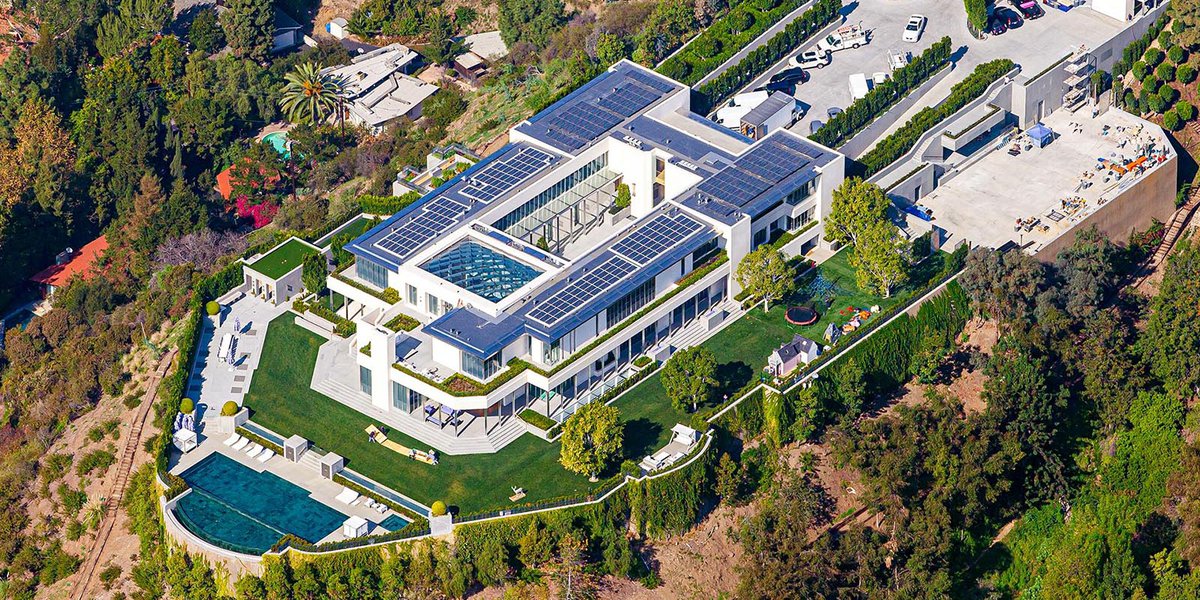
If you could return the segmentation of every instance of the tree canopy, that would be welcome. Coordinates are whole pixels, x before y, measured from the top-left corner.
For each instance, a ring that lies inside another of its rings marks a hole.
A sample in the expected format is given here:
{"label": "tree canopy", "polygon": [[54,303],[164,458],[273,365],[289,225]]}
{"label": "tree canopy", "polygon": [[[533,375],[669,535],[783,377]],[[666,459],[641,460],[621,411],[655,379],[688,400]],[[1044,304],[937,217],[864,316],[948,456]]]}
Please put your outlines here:
{"label": "tree canopy", "polygon": [[594,477],[600,474],[620,456],[623,440],[623,425],[617,407],[598,402],[592,402],[580,408],[565,421],[561,438],[561,450],[560,463],[568,470]]}
{"label": "tree canopy", "polygon": [[796,290],[796,270],[778,250],[768,246],[762,246],[742,258],[738,265],[735,276],[738,282],[747,293],[763,301],[764,310],[768,310],[772,302],[784,299]]}
{"label": "tree canopy", "polygon": [[825,219],[825,239],[843,245],[855,245],[860,235],[870,226],[887,219],[887,211],[891,204],[883,190],[879,186],[856,177],[846,178],[833,192],[830,213]]}
{"label": "tree canopy", "polygon": [[562,0],[499,0],[499,27],[503,39],[510,48],[521,41],[538,48],[546,47],[550,37],[561,25],[565,19],[565,6]]}
{"label": "tree canopy", "polygon": [[712,351],[703,346],[695,346],[677,352],[668,359],[661,372],[661,378],[664,389],[676,410],[695,410],[699,404],[707,399],[717,384],[716,378],[716,361]]}

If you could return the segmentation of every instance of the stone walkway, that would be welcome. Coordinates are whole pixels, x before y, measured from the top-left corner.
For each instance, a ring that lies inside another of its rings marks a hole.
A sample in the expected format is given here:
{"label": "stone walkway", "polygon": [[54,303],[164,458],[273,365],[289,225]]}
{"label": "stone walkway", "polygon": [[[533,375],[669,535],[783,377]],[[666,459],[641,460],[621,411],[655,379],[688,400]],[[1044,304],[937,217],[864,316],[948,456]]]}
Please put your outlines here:
{"label": "stone walkway", "polygon": [[[212,407],[211,411],[202,411],[202,418],[215,417],[226,401],[233,400],[240,406],[249,387],[253,371],[258,366],[269,321],[287,311],[287,305],[274,306],[255,297],[244,295],[239,292],[221,299],[222,311],[219,318],[207,317],[203,320],[197,354],[193,361],[186,395],[197,400],[198,406]],[[235,335],[237,359],[232,365],[223,362],[219,356],[220,338],[228,333]],[[241,331],[234,331],[240,320]]]}

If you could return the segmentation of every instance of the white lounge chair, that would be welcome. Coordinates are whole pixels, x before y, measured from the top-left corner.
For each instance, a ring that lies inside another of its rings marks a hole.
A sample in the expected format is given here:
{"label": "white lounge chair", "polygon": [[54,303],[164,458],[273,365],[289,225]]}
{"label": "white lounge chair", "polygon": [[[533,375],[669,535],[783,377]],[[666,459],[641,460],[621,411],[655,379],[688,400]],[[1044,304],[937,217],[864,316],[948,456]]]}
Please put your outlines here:
{"label": "white lounge chair", "polygon": [[236,434],[231,435],[228,439],[223,442],[223,445],[228,446],[232,446],[239,441],[244,439],[242,435]]}
{"label": "white lounge chair", "polygon": [[335,499],[344,504],[350,505],[350,504],[358,499],[360,495],[359,493],[349,488],[343,487],[343,490],[337,495]]}
{"label": "white lounge chair", "polygon": [[264,448],[259,443],[252,443],[245,451],[245,452],[249,458],[253,458],[260,454]]}
{"label": "white lounge chair", "polygon": [[234,451],[239,451],[243,449],[251,443],[249,439],[241,436],[241,439],[235,442],[231,447]]}
{"label": "white lounge chair", "polygon": [[276,455],[273,451],[269,449],[265,449],[256,459],[258,463],[264,463]]}
{"label": "white lounge chair", "polygon": [[377,503],[375,508],[380,514],[384,514],[388,511],[388,507],[385,505],[381,503]]}

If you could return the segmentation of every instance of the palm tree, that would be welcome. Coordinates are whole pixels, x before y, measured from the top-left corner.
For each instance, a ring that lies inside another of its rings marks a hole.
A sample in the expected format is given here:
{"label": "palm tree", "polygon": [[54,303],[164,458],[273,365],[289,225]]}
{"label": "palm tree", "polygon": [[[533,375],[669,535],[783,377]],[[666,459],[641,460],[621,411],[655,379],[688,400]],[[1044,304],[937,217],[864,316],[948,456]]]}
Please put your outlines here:
{"label": "palm tree", "polygon": [[343,83],[340,79],[321,72],[317,66],[309,61],[296,66],[294,70],[285,76],[286,83],[282,89],[280,104],[283,111],[292,122],[318,124],[325,121],[341,102],[343,87]]}

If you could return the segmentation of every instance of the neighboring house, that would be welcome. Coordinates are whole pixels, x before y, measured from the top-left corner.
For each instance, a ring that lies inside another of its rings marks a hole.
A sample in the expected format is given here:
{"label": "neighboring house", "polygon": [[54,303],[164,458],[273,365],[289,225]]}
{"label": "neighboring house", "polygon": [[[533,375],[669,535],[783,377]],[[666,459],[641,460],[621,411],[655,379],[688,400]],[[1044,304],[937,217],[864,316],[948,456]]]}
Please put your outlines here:
{"label": "neighboring house", "polygon": [[787,128],[795,122],[798,115],[795,98],[784,92],[753,91],[737,95],[724,107],[717,111],[717,119],[721,124],[754,140],[761,139],[774,130]]}
{"label": "neighboring house", "polygon": [[282,53],[304,44],[304,34],[301,24],[279,8],[274,7],[274,21],[275,29],[273,35],[273,42],[272,53]]}
{"label": "neighboring house", "polygon": [[[226,168],[217,174],[216,179],[217,184],[215,188],[222,197],[224,199],[228,201],[233,197],[233,188],[235,184],[231,170],[232,166]],[[268,183],[273,185],[279,181],[280,177],[277,175],[269,178]]]}
{"label": "neighboring house", "polygon": [[484,59],[473,52],[469,51],[458,56],[453,59],[453,66],[460,76],[473,84],[478,83],[479,79],[488,73],[488,66]]}
{"label": "neighboring house", "polygon": [[395,43],[353,58],[351,64],[325,68],[321,72],[341,79],[345,87],[345,116],[348,121],[378,132],[388,123],[399,118],[407,118],[414,121],[420,117],[423,102],[438,91],[439,87],[409,76],[420,64],[420,55],[402,44]]}
{"label": "neighboring house", "polygon": [[768,359],[767,369],[772,375],[779,377],[787,374],[803,364],[808,364],[821,355],[821,345],[797,333],[791,342],[786,343],[772,353]]}
{"label": "neighboring house", "polygon": [[100,237],[88,243],[78,250],[68,248],[56,257],[55,264],[34,275],[29,280],[39,285],[44,296],[48,298],[52,297],[57,290],[67,285],[73,278],[78,277],[84,280],[90,279],[99,272],[95,267],[99,259],[109,247],[105,235]]}
{"label": "neighboring house", "polygon": [[481,157],[461,144],[453,143],[435,148],[427,155],[425,169],[421,171],[408,165],[397,174],[392,186],[392,195],[399,196],[411,191],[425,193],[464,169],[480,161]]}
{"label": "neighboring house", "polygon": [[508,55],[508,49],[501,36],[500,31],[495,31],[486,32],[465,36],[462,41],[468,50],[478,56],[483,60],[493,62]]}

